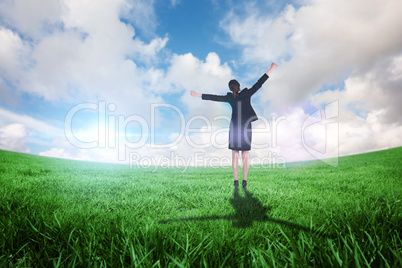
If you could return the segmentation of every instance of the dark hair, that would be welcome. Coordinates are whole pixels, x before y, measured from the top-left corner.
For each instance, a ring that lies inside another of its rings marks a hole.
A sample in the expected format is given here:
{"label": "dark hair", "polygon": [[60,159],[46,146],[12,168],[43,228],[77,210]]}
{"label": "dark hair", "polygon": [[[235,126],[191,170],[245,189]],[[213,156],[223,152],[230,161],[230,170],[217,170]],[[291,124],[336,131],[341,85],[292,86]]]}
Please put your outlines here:
{"label": "dark hair", "polygon": [[236,80],[230,80],[228,84],[230,91],[232,91],[234,97],[235,99],[238,95],[240,90],[240,83]]}

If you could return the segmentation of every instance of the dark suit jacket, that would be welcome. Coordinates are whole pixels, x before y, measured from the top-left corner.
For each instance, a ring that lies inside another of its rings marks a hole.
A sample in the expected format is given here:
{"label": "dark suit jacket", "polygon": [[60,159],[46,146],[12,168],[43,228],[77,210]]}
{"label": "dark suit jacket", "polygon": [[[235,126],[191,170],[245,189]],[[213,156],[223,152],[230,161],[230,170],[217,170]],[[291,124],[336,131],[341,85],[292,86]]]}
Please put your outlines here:
{"label": "dark suit jacket", "polygon": [[246,88],[240,91],[239,95],[235,99],[232,92],[228,92],[227,95],[220,96],[216,95],[208,94],[202,94],[202,100],[209,100],[221,102],[227,102],[232,106],[232,111],[231,122],[235,124],[246,124],[247,122],[251,122],[257,120],[258,118],[254,110],[251,105],[250,100],[251,96],[259,89],[260,89],[263,84],[269,77],[266,73],[249,89]]}

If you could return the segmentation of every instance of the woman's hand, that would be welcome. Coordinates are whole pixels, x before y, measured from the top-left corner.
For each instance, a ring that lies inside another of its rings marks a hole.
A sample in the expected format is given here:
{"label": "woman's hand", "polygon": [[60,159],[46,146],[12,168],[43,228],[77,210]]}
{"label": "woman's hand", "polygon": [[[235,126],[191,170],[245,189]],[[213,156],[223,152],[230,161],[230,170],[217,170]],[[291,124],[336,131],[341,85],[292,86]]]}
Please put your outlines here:
{"label": "woman's hand", "polygon": [[197,93],[193,90],[191,90],[191,96],[200,97],[201,97],[201,94]]}
{"label": "woman's hand", "polygon": [[271,65],[270,69],[265,73],[269,76],[270,74],[277,66],[275,62],[274,61]]}

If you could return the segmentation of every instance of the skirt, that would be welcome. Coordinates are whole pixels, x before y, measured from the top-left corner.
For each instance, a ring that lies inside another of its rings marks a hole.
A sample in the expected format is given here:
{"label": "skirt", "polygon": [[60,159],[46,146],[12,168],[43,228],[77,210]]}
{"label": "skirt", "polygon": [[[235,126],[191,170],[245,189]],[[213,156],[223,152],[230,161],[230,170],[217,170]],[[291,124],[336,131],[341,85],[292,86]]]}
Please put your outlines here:
{"label": "skirt", "polygon": [[246,123],[248,124],[243,125],[239,125],[232,122],[230,123],[229,134],[229,149],[239,151],[248,151],[251,149],[252,135],[252,131],[251,122]]}

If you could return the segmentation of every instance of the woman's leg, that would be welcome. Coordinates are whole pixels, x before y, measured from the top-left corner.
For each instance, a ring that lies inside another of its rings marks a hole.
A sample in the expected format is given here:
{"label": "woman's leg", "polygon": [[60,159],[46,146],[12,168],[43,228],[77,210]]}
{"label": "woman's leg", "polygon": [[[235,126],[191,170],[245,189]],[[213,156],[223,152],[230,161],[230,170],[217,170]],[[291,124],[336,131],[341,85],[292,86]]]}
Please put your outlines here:
{"label": "woman's leg", "polygon": [[247,176],[249,167],[249,151],[242,151],[242,155],[243,171],[243,180],[247,180]]}
{"label": "woman's leg", "polygon": [[232,166],[234,178],[235,181],[239,180],[238,179],[238,165],[239,155],[239,151],[233,150],[232,150]]}

